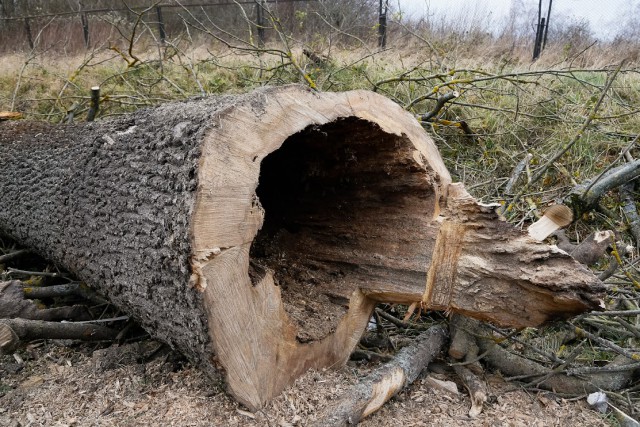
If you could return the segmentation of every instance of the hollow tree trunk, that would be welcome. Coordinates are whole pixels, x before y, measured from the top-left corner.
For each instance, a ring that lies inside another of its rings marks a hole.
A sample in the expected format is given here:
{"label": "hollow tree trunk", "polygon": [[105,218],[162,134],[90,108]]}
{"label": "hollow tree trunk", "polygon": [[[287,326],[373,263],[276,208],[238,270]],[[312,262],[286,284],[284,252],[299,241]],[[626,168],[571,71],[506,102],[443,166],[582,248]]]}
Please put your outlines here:
{"label": "hollow tree trunk", "polygon": [[258,408],[309,368],[332,366],[345,362],[362,334],[376,302],[421,303],[427,308],[459,312],[507,326],[529,326],[597,307],[601,286],[595,277],[567,255],[535,241],[498,219],[492,208],[478,205],[459,184],[453,184],[435,145],[412,116],[387,99],[369,92],[313,93],[297,86],[259,90],[249,95],[199,99],[142,110],[117,119],[67,126],[9,122],[0,124],[0,229],[75,273],[137,319],[150,333],[174,346],[214,377],[223,367],[230,392],[249,408]]}

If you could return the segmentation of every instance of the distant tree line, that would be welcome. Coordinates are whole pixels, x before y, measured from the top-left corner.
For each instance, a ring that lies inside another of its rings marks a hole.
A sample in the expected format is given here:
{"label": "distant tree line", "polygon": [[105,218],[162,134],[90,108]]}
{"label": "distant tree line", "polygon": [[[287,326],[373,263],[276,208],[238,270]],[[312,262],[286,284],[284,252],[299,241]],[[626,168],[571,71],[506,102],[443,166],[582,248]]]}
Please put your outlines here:
{"label": "distant tree line", "polygon": [[[44,26],[55,27],[47,29],[42,42],[49,43],[62,41],[50,39],[65,35],[76,38],[80,35],[80,23],[94,35],[93,39],[104,41],[105,24],[111,24],[121,29],[136,22],[140,13],[146,11],[141,18],[149,28],[155,28],[161,22],[164,31],[170,38],[186,32],[191,37],[206,25],[208,30],[245,39],[253,32],[254,38],[258,27],[262,28],[262,36],[268,39],[277,39],[276,30],[286,33],[286,37],[295,37],[307,42],[332,32],[337,39],[347,43],[351,37],[366,38],[375,34],[378,17],[378,0],[282,0],[278,1],[258,0],[167,0],[161,1],[139,0],[55,0],[51,1],[35,0],[0,0],[0,32],[9,30],[18,36],[21,32],[31,32],[31,39]],[[37,17],[24,22],[14,18]],[[66,31],[62,30],[63,25],[69,27]]]}

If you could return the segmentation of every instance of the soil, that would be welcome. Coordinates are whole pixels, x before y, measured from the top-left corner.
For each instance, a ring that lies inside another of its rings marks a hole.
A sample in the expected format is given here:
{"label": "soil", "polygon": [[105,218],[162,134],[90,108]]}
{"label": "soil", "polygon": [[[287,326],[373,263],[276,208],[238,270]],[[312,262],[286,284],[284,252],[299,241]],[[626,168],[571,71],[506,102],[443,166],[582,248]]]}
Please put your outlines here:
{"label": "soil", "polygon": [[[306,426],[322,408],[334,404],[348,388],[376,367],[352,362],[340,369],[308,372],[264,409],[256,413],[250,413],[225,393],[222,384],[212,385],[206,377],[178,355],[157,342],[149,340],[136,343],[103,348],[90,344],[72,345],[68,342],[50,341],[31,344],[13,356],[0,356],[0,426],[290,426]],[[361,426],[449,426],[463,424],[467,426],[607,426],[611,424],[586,406],[584,399],[567,401],[548,393],[531,393],[506,382],[495,374],[487,377],[490,397],[481,416],[472,420],[467,415],[471,403],[463,387],[458,383],[458,394],[432,388],[423,376],[363,422]],[[431,373],[441,379],[456,380]]]}

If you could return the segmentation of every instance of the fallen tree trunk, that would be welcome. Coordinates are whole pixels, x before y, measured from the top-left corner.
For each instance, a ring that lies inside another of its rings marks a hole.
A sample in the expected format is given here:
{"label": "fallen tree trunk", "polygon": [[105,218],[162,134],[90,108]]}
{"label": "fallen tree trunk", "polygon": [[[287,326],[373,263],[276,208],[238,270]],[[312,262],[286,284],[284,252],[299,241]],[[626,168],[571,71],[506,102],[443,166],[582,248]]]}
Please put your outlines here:
{"label": "fallen tree trunk", "polygon": [[534,240],[499,219],[493,208],[480,205],[458,184],[453,184],[435,145],[413,117],[388,99],[369,92],[314,93],[296,85],[260,90],[248,95],[205,98],[143,110],[117,119],[63,126],[24,122],[5,122],[0,125],[0,230],[72,271],[141,323],[151,334],[178,349],[214,378],[222,367],[231,393],[251,409],[258,408],[307,370],[344,363],[357,343],[377,302],[420,303],[426,308],[458,312],[505,326],[523,327],[597,308],[602,285],[590,272],[563,253]]}

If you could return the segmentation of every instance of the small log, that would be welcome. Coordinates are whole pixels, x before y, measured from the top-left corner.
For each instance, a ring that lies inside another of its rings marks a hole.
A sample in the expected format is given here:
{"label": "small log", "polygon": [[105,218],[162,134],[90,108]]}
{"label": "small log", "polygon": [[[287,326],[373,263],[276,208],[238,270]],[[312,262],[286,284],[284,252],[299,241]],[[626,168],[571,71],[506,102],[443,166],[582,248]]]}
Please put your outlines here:
{"label": "small log", "polygon": [[14,351],[21,342],[39,339],[68,339],[88,341],[103,341],[114,340],[118,332],[109,328],[88,323],[71,323],[51,322],[36,320],[14,319],[4,319],[0,321],[0,354],[9,354]]}
{"label": "small log", "polygon": [[597,263],[605,254],[607,249],[613,242],[615,235],[613,231],[609,230],[597,231],[592,233],[577,246],[570,254],[573,258],[586,265],[591,265]]}
{"label": "small log", "polygon": [[478,355],[478,347],[476,343],[475,338],[472,334],[476,326],[476,322],[464,316],[458,314],[454,314],[449,321],[450,328],[451,342],[448,350],[448,354],[455,359],[468,361],[474,358]]}
{"label": "small log", "polygon": [[29,271],[8,267],[7,272],[12,275],[32,276],[49,277],[54,278],[63,277],[67,276],[63,273],[51,272],[45,271]]}
{"label": "small log", "polygon": [[30,252],[28,250],[20,249],[22,250],[17,250],[0,256],[0,263],[4,263],[8,261],[28,253]]}
{"label": "small log", "polygon": [[612,240],[615,236],[614,232],[610,230],[593,232],[578,245],[571,243],[563,231],[557,231],[554,234],[558,241],[557,246],[569,254],[577,261],[586,265],[592,265],[599,261],[605,254],[607,249],[613,241]]}
{"label": "small log", "polygon": [[80,294],[80,283],[71,283],[67,284],[57,285],[32,287],[26,286],[22,287],[24,298],[35,299],[50,298],[61,297]]}
{"label": "small log", "polygon": [[44,309],[37,306],[33,301],[26,299],[23,285],[21,281],[13,280],[15,281],[0,282],[0,319],[8,319],[17,318],[48,321],[71,320],[87,320],[91,319],[91,315],[87,307],[83,305],[77,305]]}
{"label": "small log", "polygon": [[454,365],[454,370],[463,383],[466,389],[468,390],[472,405],[468,413],[470,418],[475,418],[482,412],[484,403],[488,400],[488,395],[485,383],[479,378],[469,369],[461,365]]}
{"label": "small log", "polygon": [[[480,373],[474,370],[476,360],[481,358],[504,375],[516,377],[528,377],[541,379],[535,386],[560,393],[579,394],[600,390],[618,390],[626,386],[632,379],[640,367],[633,357],[619,355],[605,367],[593,368],[568,368],[564,370],[553,370],[525,357],[502,348],[493,337],[491,328],[475,320],[455,314],[450,324],[452,337],[452,342],[449,353],[460,359],[464,358],[467,363],[453,366],[471,394],[477,393],[478,404],[471,407],[475,414],[481,408],[479,404],[486,389],[480,380],[474,376]],[[560,342],[568,341],[577,335],[573,330],[561,334]],[[470,368],[468,373],[457,369],[459,367]],[[482,354],[477,356],[478,348]]]}
{"label": "small log", "polygon": [[436,357],[443,347],[447,334],[444,327],[433,327],[419,335],[410,346],[404,347],[392,361],[373,372],[345,394],[337,398],[338,404],[324,409],[312,425],[319,427],[342,426],[350,424],[356,424],[363,418],[378,410],[382,405],[414,381],[428,364]]}
{"label": "small log", "polygon": [[[484,355],[483,359],[506,376],[529,376],[533,378],[538,377],[542,379],[535,385],[558,393],[577,394],[589,393],[600,390],[619,390],[628,385],[634,376],[634,372],[638,370],[638,365],[635,361],[624,356],[619,356],[607,365],[611,370],[602,369],[602,372],[595,371],[590,373],[585,377],[584,373],[580,377],[567,375],[567,372],[556,372],[536,362],[502,348],[491,336],[491,331],[477,322],[471,321],[477,324],[475,335],[480,349]],[[574,369],[576,374],[580,369]]]}
{"label": "small log", "polygon": [[96,293],[93,289],[89,288],[86,284],[78,282],[72,282],[67,284],[46,286],[23,286],[24,298],[31,299],[54,298],[74,295],[91,301],[96,304],[106,304],[109,302]]}
{"label": "small log", "polygon": [[569,199],[577,218],[583,213],[593,208],[602,196],[612,189],[617,188],[640,177],[640,160],[633,160],[633,161],[619,166],[607,171],[596,178],[589,181],[574,188],[570,194]]}
{"label": "small log", "polygon": [[448,352],[451,357],[460,360],[464,360],[464,364],[460,363],[453,363],[454,370],[463,383],[466,389],[468,390],[472,405],[468,413],[471,418],[475,418],[482,412],[484,403],[488,398],[486,386],[482,380],[476,376],[484,373],[479,362],[479,349],[474,335],[477,322],[464,316],[458,314],[454,314],[449,322],[450,328],[450,333],[452,337]]}

